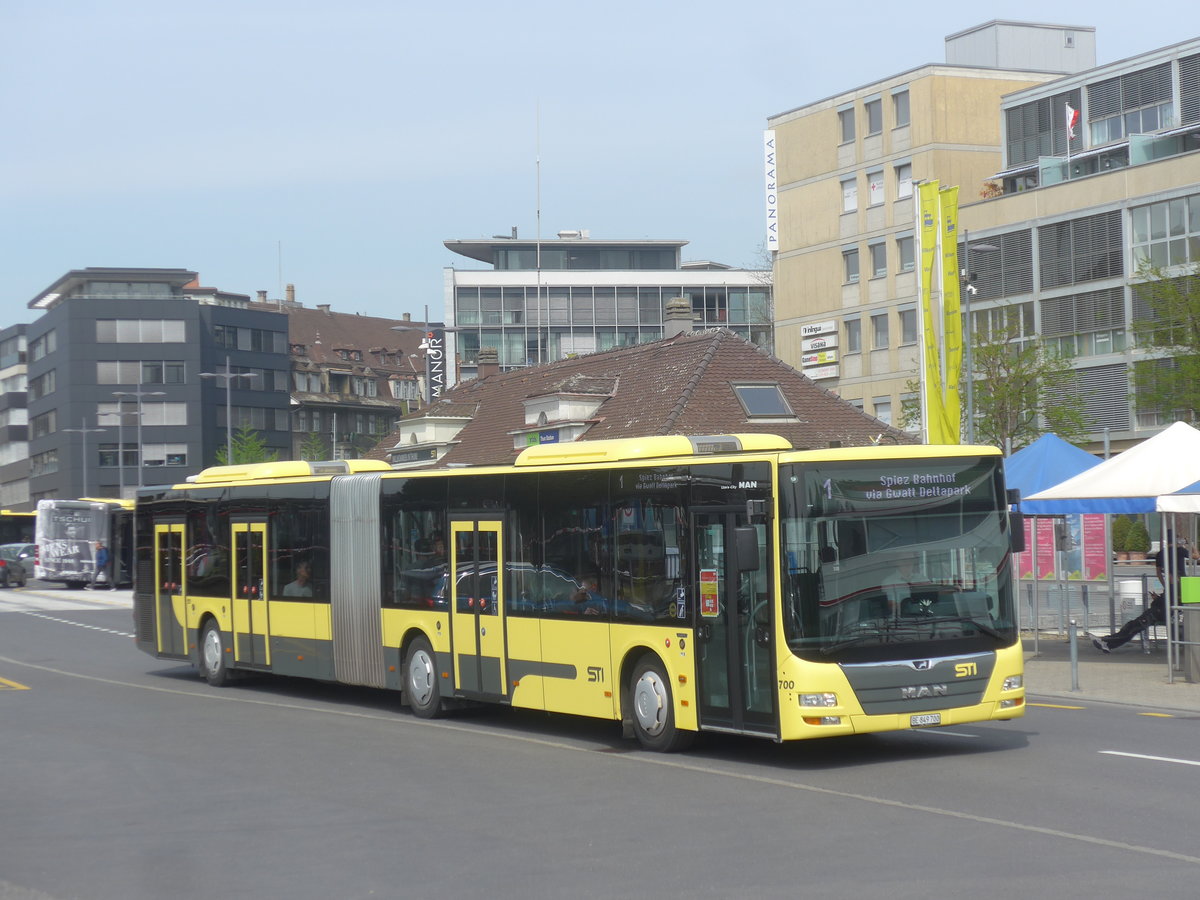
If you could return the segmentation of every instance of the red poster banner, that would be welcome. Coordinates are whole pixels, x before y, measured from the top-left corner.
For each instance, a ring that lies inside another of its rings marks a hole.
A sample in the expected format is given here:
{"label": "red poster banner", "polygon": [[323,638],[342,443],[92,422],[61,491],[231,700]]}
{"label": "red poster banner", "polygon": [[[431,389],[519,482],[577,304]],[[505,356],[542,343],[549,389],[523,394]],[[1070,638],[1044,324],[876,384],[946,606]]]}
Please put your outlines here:
{"label": "red poster banner", "polygon": [[1106,581],[1108,570],[1108,552],[1106,544],[1106,517],[1101,514],[1088,514],[1082,516],[1083,571],[1083,579],[1087,581]]}

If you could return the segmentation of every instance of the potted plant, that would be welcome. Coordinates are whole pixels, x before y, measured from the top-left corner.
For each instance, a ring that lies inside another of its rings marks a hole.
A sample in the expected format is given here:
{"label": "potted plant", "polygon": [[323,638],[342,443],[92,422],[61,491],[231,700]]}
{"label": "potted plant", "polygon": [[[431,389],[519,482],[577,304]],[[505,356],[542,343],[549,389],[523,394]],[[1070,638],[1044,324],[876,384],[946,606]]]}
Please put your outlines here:
{"label": "potted plant", "polygon": [[1127,540],[1131,558],[1144,559],[1150,548],[1150,537],[1145,525],[1140,519],[1134,521],[1130,528]]}
{"label": "potted plant", "polygon": [[1119,515],[1112,520],[1111,535],[1112,548],[1118,561],[1127,561],[1129,557],[1129,548],[1128,541],[1130,529],[1133,523],[1129,516]]}

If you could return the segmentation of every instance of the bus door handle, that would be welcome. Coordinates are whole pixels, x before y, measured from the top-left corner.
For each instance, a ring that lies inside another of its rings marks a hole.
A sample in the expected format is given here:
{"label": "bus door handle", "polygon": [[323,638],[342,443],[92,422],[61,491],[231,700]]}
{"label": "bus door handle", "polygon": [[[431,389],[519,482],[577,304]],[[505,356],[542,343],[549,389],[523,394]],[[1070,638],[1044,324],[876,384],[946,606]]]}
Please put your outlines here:
{"label": "bus door handle", "polygon": [[712,631],[711,626],[707,623],[702,623],[698,628],[697,633],[699,640],[706,642],[711,641],[712,637]]}

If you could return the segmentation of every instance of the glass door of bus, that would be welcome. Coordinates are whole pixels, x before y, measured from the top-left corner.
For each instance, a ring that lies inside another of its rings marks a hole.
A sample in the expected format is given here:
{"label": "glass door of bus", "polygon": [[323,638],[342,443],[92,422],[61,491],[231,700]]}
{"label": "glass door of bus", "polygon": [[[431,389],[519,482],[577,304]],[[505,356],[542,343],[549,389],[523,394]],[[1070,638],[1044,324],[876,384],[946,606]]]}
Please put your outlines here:
{"label": "glass door of bus", "polygon": [[266,579],[266,523],[232,523],[233,559],[232,603],[233,639],[235,658],[240,665],[265,666],[270,665],[268,598]]}
{"label": "glass door of bus", "polygon": [[[696,636],[699,658],[700,725],[720,729],[776,735],[774,668],[772,654],[772,605],[764,525],[750,526],[743,509],[736,511],[712,511],[693,514],[692,531],[695,544]],[[757,569],[752,559],[739,566],[736,537],[738,528],[753,528],[757,533]]]}
{"label": "glass door of bus", "polygon": [[455,521],[451,523],[449,592],[451,615],[451,632],[456,686],[466,695],[495,699],[505,697],[505,648],[503,592],[502,523],[498,521]]}
{"label": "glass door of bus", "polygon": [[154,586],[158,653],[183,657],[188,655],[184,595],[184,577],[183,554],[185,525],[179,524],[156,524],[154,532]]}

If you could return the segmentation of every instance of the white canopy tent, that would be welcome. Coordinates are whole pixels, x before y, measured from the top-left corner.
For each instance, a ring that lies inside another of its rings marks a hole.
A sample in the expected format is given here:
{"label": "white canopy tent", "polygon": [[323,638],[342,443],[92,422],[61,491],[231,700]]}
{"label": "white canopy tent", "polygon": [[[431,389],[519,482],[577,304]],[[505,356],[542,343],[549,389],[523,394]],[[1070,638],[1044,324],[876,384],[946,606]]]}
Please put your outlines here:
{"label": "white canopy tent", "polygon": [[1077,500],[1072,512],[1146,513],[1156,511],[1158,498],[1181,490],[1200,480],[1200,431],[1182,422],[1177,422],[1165,430],[1122,453],[1055,486],[1031,495],[1028,500]]}
{"label": "white canopy tent", "polygon": [[[1063,504],[1066,511],[1096,513],[1163,513],[1162,532],[1164,537],[1175,534],[1175,513],[1200,512],[1200,493],[1194,492],[1200,479],[1200,430],[1178,421],[1159,434],[1122,453],[1055,486],[1032,495],[1027,499],[1068,501]],[[1178,607],[1178,598],[1173,595],[1175,578],[1185,573],[1173,571],[1177,561],[1174,553],[1164,553],[1167,607],[1171,615]],[[1168,681],[1173,681],[1173,642],[1168,628]]]}

